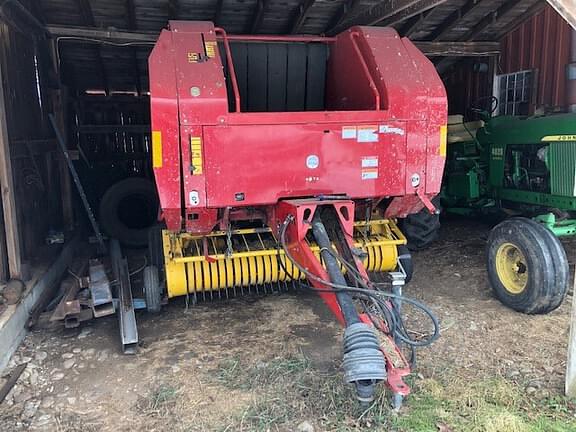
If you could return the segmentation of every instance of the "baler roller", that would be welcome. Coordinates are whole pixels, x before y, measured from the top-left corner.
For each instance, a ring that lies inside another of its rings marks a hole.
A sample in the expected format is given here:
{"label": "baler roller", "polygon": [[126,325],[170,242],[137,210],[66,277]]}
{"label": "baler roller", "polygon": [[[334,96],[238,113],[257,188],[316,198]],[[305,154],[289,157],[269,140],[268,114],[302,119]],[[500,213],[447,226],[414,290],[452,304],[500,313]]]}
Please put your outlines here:
{"label": "baler roller", "polygon": [[[306,278],[286,257],[284,251],[280,249],[270,229],[242,229],[229,233],[220,231],[203,237],[180,233],[163,232],[163,239],[168,297],[239,287],[247,287],[283,283]],[[358,224],[354,239],[355,247],[362,252],[362,260],[367,271],[374,272],[392,271],[396,268],[398,255],[396,245],[406,242],[392,221],[375,221],[367,233],[365,229],[366,223]],[[320,248],[315,243],[309,242],[310,246],[316,257],[320,260]]]}

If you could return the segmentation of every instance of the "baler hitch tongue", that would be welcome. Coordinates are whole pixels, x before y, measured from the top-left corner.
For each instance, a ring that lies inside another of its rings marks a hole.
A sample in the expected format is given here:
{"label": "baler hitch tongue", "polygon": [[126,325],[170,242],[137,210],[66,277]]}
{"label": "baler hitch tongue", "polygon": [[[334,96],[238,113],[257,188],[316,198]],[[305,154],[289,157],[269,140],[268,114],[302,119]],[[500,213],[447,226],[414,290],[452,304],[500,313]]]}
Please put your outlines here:
{"label": "baler hitch tongue", "polygon": [[[344,356],[343,365],[346,382],[356,384],[358,400],[363,404],[373,402],[376,383],[386,378],[386,363],[373,327],[362,322],[353,302],[351,295],[345,291],[337,291],[336,296],[346,327],[344,335]],[[341,286],[346,286],[347,282],[332,247],[332,243],[320,216],[320,211],[316,211],[312,223],[312,232],[317,243],[320,247],[321,255],[330,280],[334,284]]]}
{"label": "baler hitch tongue", "polygon": [[[279,213],[286,217],[280,226],[278,236],[285,255],[313,287],[344,326],[343,353],[343,367],[346,382],[355,385],[358,399],[362,405],[370,404],[374,399],[377,383],[384,380],[393,395],[393,406],[398,409],[404,396],[409,395],[410,389],[401,379],[410,373],[410,366],[399,347],[402,342],[412,347],[430,344],[438,335],[437,320],[425,306],[416,301],[402,296],[402,288],[406,274],[398,263],[389,270],[391,291],[385,291],[370,281],[363,263],[354,252],[354,244],[349,234],[354,224],[345,216],[353,213],[354,202],[342,200],[327,201],[294,200],[279,204]],[[402,323],[401,304],[405,300],[429,316],[435,328],[433,335],[426,341],[414,341],[408,335]],[[315,240],[320,253],[315,255],[309,246]],[[397,261],[399,258],[394,243],[392,248]]]}

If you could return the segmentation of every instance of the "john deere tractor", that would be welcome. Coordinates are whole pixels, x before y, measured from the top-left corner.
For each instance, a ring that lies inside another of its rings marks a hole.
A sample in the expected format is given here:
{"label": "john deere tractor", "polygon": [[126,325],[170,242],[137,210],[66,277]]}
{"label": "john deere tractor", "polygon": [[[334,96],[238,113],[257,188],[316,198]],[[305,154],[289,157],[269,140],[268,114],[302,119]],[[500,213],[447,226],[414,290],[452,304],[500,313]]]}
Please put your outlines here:
{"label": "john deere tractor", "polygon": [[567,291],[569,270],[565,251],[557,237],[576,235],[576,114],[558,114],[528,117],[500,116],[491,118],[484,113],[480,121],[464,123],[461,116],[450,116],[448,131],[447,161],[442,190],[442,204],[445,212],[470,215],[505,217],[490,233],[487,248],[487,263],[489,280],[498,298],[506,305],[518,311],[534,314],[551,312],[561,304]]}

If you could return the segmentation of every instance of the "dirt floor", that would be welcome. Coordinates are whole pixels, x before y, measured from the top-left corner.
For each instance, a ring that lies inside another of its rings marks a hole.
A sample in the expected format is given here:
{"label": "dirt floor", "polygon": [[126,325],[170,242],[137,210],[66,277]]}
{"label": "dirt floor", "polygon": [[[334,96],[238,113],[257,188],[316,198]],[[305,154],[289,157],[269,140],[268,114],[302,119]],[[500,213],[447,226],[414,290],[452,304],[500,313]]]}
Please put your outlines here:
{"label": "dirt floor", "polygon": [[[185,311],[184,301],[174,301],[159,315],[138,314],[141,349],[136,356],[121,355],[115,318],[100,319],[71,332],[39,330],[28,335],[10,366],[25,362],[29,365],[0,409],[0,431],[80,431],[343,431],[352,430],[469,432],[576,431],[576,404],[562,396],[563,390],[571,293],[560,309],[546,316],[527,316],[509,310],[492,297],[485,273],[484,248],[489,226],[452,219],[443,223],[441,239],[430,249],[415,253],[415,276],[404,292],[430,305],[441,321],[442,335],[431,347],[419,350],[417,368],[409,381],[414,391],[398,414],[391,411],[385,391],[367,411],[359,409],[341,375],[341,330],[316,296],[302,292],[201,303]],[[576,255],[575,240],[564,242],[573,272]]]}

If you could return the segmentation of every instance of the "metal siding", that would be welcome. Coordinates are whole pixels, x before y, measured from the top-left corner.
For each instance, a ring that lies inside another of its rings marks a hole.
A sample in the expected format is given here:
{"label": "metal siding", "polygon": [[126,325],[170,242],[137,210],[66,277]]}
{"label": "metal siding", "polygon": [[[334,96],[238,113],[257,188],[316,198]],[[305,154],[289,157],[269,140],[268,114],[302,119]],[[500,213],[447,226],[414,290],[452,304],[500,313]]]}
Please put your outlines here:
{"label": "metal siding", "polygon": [[550,170],[552,174],[551,179],[551,192],[553,195],[566,196],[576,196],[576,142],[554,142],[550,144],[549,155],[549,160]]}
{"label": "metal siding", "polygon": [[539,13],[529,19],[515,30],[509,33],[501,39],[501,56],[497,73],[510,73],[528,69],[537,69],[537,78],[538,82],[534,102],[531,108],[532,112],[536,106],[566,107],[565,69],[569,62],[570,48],[570,26],[549,4]]}

